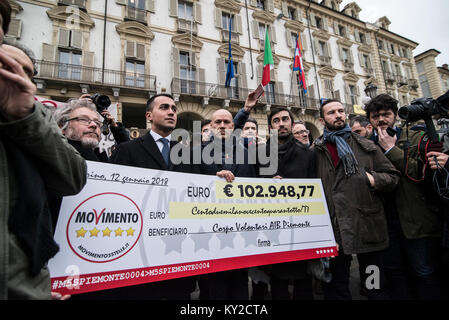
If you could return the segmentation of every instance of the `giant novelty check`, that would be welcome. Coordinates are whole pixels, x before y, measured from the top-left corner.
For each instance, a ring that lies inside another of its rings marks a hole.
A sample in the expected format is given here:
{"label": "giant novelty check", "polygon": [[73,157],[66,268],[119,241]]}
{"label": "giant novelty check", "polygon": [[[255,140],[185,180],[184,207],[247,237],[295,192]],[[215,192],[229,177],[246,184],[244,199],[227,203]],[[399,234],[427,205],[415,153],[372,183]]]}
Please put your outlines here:
{"label": "giant novelty check", "polygon": [[227,270],[298,260],[311,259],[337,255],[336,245],[320,179],[272,179],[236,178],[231,184],[215,176],[197,175],[122,166],[88,161],[88,182],[80,193],[63,199],[55,234],[60,250],[49,262],[53,290],[65,294],[74,294]]}

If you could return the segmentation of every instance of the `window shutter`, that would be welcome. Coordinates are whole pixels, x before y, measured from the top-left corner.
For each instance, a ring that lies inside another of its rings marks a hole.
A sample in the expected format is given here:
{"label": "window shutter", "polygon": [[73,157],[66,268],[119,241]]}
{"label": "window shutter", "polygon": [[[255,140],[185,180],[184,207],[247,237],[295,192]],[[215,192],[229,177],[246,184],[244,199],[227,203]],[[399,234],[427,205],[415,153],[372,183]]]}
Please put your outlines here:
{"label": "window shutter", "polygon": [[73,47],[78,49],[82,49],[82,41],[83,36],[81,31],[79,30],[72,30],[71,33],[71,43],[70,41],[71,47]]}
{"label": "window shutter", "polygon": [[126,40],[125,51],[125,57],[131,58],[135,58],[136,56],[135,43],[134,41]]}
{"label": "window shutter", "polygon": [[310,84],[312,85],[308,85],[307,92],[307,94],[308,98],[313,99],[315,99],[315,95],[314,84]]}
{"label": "window shutter", "polygon": [[226,63],[224,58],[217,58],[218,81],[219,87],[218,93],[219,97],[227,97],[227,89],[225,88],[226,76]]}
{"label": "window shutter", "polygon": [[59,46],[67,47],[69,46],[70,34],[70,30],[64,28],[60,28],[59,30],[58,45]]}
{"label": "window shutter", "polygon": [[295,11],[295,20],[301,22],[302,22],[302,18],[301,9],[300,9],[297,7]]}
{"label": "window shutter", "polygon": [[293,44],[292,37],[292,32],[288,29],[286,29],[285,35],[286,33],[286,38],[287,46],[291,48],[293,48],[296,46]]}
{"label": "window shutter", "polygon": [[11,19],[8,32],[7,35],[15,38],[19,38],[21,37],[22,21],[18,19]]}
{"label": "window shutter", "polygon": [[276,30],[274,26],[272,24],[269,28],[270,34],[270,39],[273,43],[277,43]]}
{"label": "window shutter", "polygon": [[169,16],[173,17],[177,17],[178,15],[178,1],[176,0],[168,0],[170,1],[169,6]]}
{"label": "window shutter", "polygon": [[201,4],[200,4],[197,2],[196,1],[193,5],[193,20],[198,23],[201,24],[202,24],[202,17]]}
{"label": "window shutter", "polygon": [[83,67],[82,74],[82,78],[84,81],[93,82],[94,69],[94,52],[91,52],[83,51],[82,56],[82,64],[84,68]]}
{"label": "window shutter", "polygon": [[172,50],[173,70],[172,89],[172,93],[179,93],[180,91],[180,63],[179,58],[180,52],[179,54],[179,49],[173,47]]}
{"label": "window shutter", "polygon": [[340,91],[341,90],[337,90],[333,92],[334,99],[335,99],[341,102]]}
{"label": "window shutter", "polygon": [[329,31],[329,27],[328,20],[326,17],[321,18],[323,19],[323,29],[327,32]]}
{"label": "window shutter", "polygon": [[215,27],[222,29],[222,10],[220,8],[216,8],[214,9],[215,17]]}
{"label": "window shutter", "polygon": [[235,29],[239,34],[243,34],[242,19],[241,15],[235,15],[236,19],[236,29]]}
{"label": "window shutter", "polygon": [[288,6],[286,2],[282,2],[281,6],[282,14],[285,16],[283,17],[288,17]]}
{"label": "window shutter", "polygon": [[317,27],[316,26],[315,14],[314,13],[310,13],[309,18],[310,16],[310,22],[313,27]]}
{"label": "window shutter", "polygon": [[364,68],[366,67],[364,63],[364,59],[363,54],[364,53],[358,52],[358,56],[360,65],[363,69]]}
{"label": "window shutter", "polygon": [[198,90],[199,94],[205,96],[206,94],[205,74],[205,69],[201,68],[199,68],[197,74],[198,74],[197,76],[199,79],[198,84]]}
{"label": "window shutter", "polygon": [[191,65],[196,67],[197,65],[196,53],[194,52],[189,52],[190,62]]}
{"label": "window shutter", "polygon": [[253,20],[252,23],[252,30],[253,36],[255,39],[259,39],[260,38],[259,31],[259,22],[255,20]]}
{"label": "window shutter", "polygon": [[143,61],[145,60],[145,44],[140,43],[136,43],[136,58]]}
{"label": "window shutter", "polygon": [[330,46],[329,42],[326,42],[326,50],[327,56],[331,58],[332,56],[331,50],[331,46]]}
{"label": "window shutter", "polygon": [[150,12],[155,13],[155,0],[146,0],[145,5],[145,9]]}
{"label": "window shutter", "polygon": [[40,68],[39,72],[39,75],[45,77],[53,77],[54,69],[54,64],[56,60],[55,58],[56,56],[56,46],[54,46],[49,44],[43,43],[42,52],[42,56],[43,64],[42,62]]}
{"label": "window shutter", "polygon": [[[301,42],[303,50],[302,54],[304,54],[305,51],[307,51],[308,45],[307,38],[305,33],[302,33],[301,36]],[[303,60],[305,59],[303,56]]]}
{"label": "window shutter", "polygon": [[240,86],[241,88],[246,90],[248,89],[248,85],[246,69],[246,64],[241,62],[239,63],[240,73]]}
{"label": "window shutter", "polygon": [[266,2],[267,8],[269,12],[274,13],[274,0],[266,0]]}
{"label": "window shutter", "polygon": [[338,35],[339,35],[339,31],[338,24],[335,20],[333,26],[334,24],[334,33]]}

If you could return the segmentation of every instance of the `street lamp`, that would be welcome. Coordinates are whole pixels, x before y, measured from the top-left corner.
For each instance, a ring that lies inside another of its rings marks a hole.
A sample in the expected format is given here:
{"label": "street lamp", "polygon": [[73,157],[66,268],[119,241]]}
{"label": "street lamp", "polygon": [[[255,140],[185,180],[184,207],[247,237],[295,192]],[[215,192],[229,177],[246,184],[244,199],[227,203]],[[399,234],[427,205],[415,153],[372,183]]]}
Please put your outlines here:
{"label": "street lamp", "polygon": [[376,86],[370,82],[367,86],[364,91],[365,91],[366,95],[372,99],[373,98],[377,95],[377,86]]}

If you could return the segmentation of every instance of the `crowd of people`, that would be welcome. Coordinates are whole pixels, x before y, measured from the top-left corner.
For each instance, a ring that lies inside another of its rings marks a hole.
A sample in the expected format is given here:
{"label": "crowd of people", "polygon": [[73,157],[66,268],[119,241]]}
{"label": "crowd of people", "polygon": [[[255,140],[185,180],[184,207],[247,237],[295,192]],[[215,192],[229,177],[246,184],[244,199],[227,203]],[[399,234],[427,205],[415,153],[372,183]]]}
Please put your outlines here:
{"label": "crowd of people", "polygon": [[[177,106],[171,94],[156,94],[147,101],[145,117],[151,124],[151,131],[132,141],[126,129],[106,112],[99,113],[89,95],[74,99],[53,111],[35,99],[36,88],[32,80],[36,73],[33,55],[23,47],[2,43],[11,18],[11,9],[7,1],[0,1],[0,299],[154,299],[189,300],[193,291],[199,288],[199,300],[289,300],[312,300],[320,287],[325,300],[352,300],[350,288],[351,260],[356,256],[359,264],[361,293],[371,300],[448,299],[449,245],[448,241],[449,205],[447,200],[435,191],[433,182],[449,170],[449,147],[440,142],[430,141],[421,149],[425,128],[418,125],[409,129],[397,125],[398,101],[383,93],[366,104],[366,117],[359,116],[349,120],[342,102],[329,99],[320,105],[320,118],[324,131],[320,137],[312,137],[304,122],[296,121],[288,108],[272,108],[267,118],[270,133],[267,138],[258,134],[258,121],[249,116],[258,102],[256,92],[251,92],[235,117],[226,109],[216,110],[211,117],[201,123],[202,144],[191,147],[211,151],[210,157],[216,159],[214,152],[221,152],[214,163],[173,163],[170,150],[177,142],[170,137],[177,124]],[[338,257],[266,265],[255,268],[233,270],[64,297],[57,292],[51,292],[47,262],[59,251],[53,235],[62,197],[79,193],[86,183],[86,160],[146,168],[217,176],[230,182],[239,177],[290,179],[297,178],[321,178],[338,250]],[[100,129],[106,120],[117,142],[111,155],[97,151],[101,135]],[[277,162],[276,171],[269,174],[262,170],[270,165],[256,159],[255,163],[248,161],[251,155],[249,150],[264,148]],[[379,285],[368,286],[369,271],[373,265],[379,272]],[[236,153],[244,154],[243,163],[236,161]],[[248,277],[252,280],[250,297]],[[213,143],[218,148],[206,148]]]}

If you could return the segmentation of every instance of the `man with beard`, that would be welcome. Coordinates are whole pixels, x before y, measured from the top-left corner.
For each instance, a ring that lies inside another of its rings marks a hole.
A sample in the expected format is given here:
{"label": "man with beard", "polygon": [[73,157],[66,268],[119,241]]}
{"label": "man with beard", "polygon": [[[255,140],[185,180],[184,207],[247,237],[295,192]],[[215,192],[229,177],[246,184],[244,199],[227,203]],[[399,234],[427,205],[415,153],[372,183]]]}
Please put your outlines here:
{"label": "man with beard", "polygon": [[[272,109],[268,117],[268,122],[271,133],[278,135],[278,168],[275,177],[282,178],[316,178],[315,156],[313,151],[309,150],[309,148],[296,140],[292,133],[293,120],[293,116],[287,108],[282,107]],[[313,300],[312,281],[311,277],[307,272],[307,261],[290,262],[259,267],[270,276],[271,294],[273,300],[289,300],[288,286],[293,283],[293,299],[298,300]],[[270,146],[274,141],[271,137],[267,142],[267,150],[271,150]]]}
{"label": "man with beard", "polygon": [[76,99],[68,102],[67,106],[64,107],[55,111],[55,117],[58,124],[61,128],[63,133],[68,139],[70,144],[75,147],[86,160],[108,162],[107,154],[101,153],[96,149],[101,139],[101,134],[100,130],[102,123],[100,120],[100,116],[96,109],[95,105],[86,99]]}
{"label": "man with beard", "polygon": [[[397,100],[386,94],[381,94],[372,99],[366,106],[367,116],[374,128],[372,139],[381,147],[389,161],[401,172],[400,182],[395,193],[386,197],[386,209],[388,213],[389,232],[391,240],[390,247],[385,253],[385,259],[389,272],[393,276],[391,289],[398,298],[408,298],[408,285],[404,274],[406,269],[410,268],[414,279],[416,299],[440,299],[440,284],[438,272],[438,253],[442,227],[441,211],[438,206],[439,200],[431,184],[427,184],[423,176],[423,172],[430,177],[433,173],[424,169],[435,168],[432,157],[428,158],[430,163],[426,164],[425,154],[421,154],[419,145],[424,144],[422,127],[416,126],[408,130],[395,125],[398,112]],[[424,149],[432,156],[442,153],[442,145],[438,143],[431,143]],[[388,134],[387,129],[397,133],[393,135]],[[406,259],[401,259],[401,254],[405,255]]]}
{"label": "man with beard", "polygon": [[330,260],[330,268],[332,275],[331,283],[323,283],[323,291],[326,300],[352,299],[349,289],[350,268],[353,253],[357,255],[357,259],[363,270],[367,271],[367,266],[374,266],[377,279],[373,286],[366,286],[368,299],[385,299],[384,286],[384,278],[380,251],[388,247],[389,242],[387,228],[387,222],[379,192],[392,192],[399,181],[399,173],[373,142],[354,133],[346,123],[346,116],[344,106],[338,100],[328,100],[321,105],[320,112],[320,121],[324,126],[324,134],[316,140],[314,147],[316,153],[318,177],[321,178],[336,240],[339,246],[339,255],[335,258]]}

